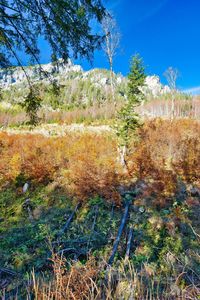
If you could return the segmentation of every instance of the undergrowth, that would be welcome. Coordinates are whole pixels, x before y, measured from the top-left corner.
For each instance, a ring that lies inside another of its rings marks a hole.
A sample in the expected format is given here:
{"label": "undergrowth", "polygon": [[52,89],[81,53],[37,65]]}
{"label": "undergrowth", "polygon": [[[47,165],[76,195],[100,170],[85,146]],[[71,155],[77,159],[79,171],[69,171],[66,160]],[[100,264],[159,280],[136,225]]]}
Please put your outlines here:
{"label": "undergrowth", "polygon": [[[45,137],[41,135],[10,135],[5,132],[0,133],[0,183],[1,187],[0,200],[0,216],[1,228],[0,232],[1,252],[0,284],[2,299],[8,299],[18,295],[18,299],[93,299],[156,299],[199,299],[199,259],[200,141],[200,125],[198,121],[183,119],[170,121],[157,119],[145,123],[138,131],[139,139],[131,144],[130,150],[127,154],[127,172],[124,171],[119,162],[117,141],[112,133],[69,133],[62,137]],[[109,267],[108,262],[127,201],[131,202],[128,218],[122,234],[113,265]],[[134,230],[129,257],[126,258],[127,244],[130,228]],[[24,191],[24,183],[28,183],[28,190]],[[71,224],[66,224],[73,213]]]}

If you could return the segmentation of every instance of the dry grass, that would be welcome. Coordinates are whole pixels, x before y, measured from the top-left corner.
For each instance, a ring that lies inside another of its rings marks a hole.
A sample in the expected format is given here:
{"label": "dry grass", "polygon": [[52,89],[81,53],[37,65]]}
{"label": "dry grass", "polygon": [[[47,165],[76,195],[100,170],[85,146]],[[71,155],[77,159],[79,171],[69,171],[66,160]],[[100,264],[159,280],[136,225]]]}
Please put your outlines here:
{"label": "dry grass", "polygon": [[9,126],[17,126],[27,121],[27,118],[25,112],[21,112],[14,114],[8,111],[6,112],[0,112],[0,127],[4,127],[5,128]]}
{"label": "dry grass", "polygon": [[52,261],[53,263],[53,277],[48,280],[44,276],[39,278],[33,271],[32,274],[32,278],[28,294],[28,299],[31,299],[31,295],[34,295],[34,299],[43,300],[63,300],[67,299],[72,300],[128,300],[132,299],[139,300],[197,300],[200,294],[200,287],[193,284],[182,287],[180,285],[181,278],[185,274],[184,270],[177,276],[173,278],[162,277],[162,281],[156,273],[151,265],[144,264],[140,272],[136,271],[132,262],[127,260],[119,263],[117,267],[111,267],[102,262],[97,264],[93,258],[90,258],[84,266],[79,263],[73,263],[68,270],[66,267],[66,261],[64,258],[53,255]]}

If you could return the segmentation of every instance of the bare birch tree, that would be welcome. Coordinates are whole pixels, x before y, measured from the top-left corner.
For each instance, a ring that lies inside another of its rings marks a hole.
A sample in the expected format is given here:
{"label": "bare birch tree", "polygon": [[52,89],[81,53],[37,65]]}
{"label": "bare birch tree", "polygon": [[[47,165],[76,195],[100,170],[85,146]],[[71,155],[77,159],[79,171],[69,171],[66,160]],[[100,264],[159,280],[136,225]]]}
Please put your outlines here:
{"label": "bare birch tree", "polygon": [[164,75],[166,78],[169,86],[172,92],[172,101],[171,116],[172,120],[175,116],[175,96],[177,89],[176,83],[179,76],[179,72],[178,69],[171,67],[170,67],[165,71]]}
{"label": "bare birch tree", "polygon": [[102,29],[104,33],[105,37],[105,41],[103,45],[103,49],[109,63],[110,69],[110,74],[111,88],[113,100],[114,100],[114,85],[113,68],[113,64],[114,58],[116,55],[119,48],[120,44],[121,35],[118,28],[117,23],[113,16],[109,13],[103,18],[102,25]]}

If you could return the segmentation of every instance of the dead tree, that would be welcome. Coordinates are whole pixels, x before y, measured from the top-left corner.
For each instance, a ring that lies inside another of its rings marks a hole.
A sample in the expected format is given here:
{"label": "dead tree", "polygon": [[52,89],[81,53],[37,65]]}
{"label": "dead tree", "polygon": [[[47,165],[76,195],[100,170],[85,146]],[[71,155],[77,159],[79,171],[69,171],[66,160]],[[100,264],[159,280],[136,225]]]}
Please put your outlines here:
{"label": "dead tree", "polygon": [[[113,69],[113,65],[114,57],[115,57],[117,53],[117,49],[119,49],[121,35],[118,28],[116,21],[111,14],[108,13],[104,18],[102,22],[102,29],[104,33],[105,37],[105,42],[103,45],[103,49],[109,63],[110,69],[110,77],[111,87],[112,97],[114,101],[114,84]],[[116,102],[115,100],[115,104],[116,106]]]}
{"label": "dead tree", "polygon": [[164,75],[166,78],[169,86],[171,90],[172,96],[172,100],[171,115],[171,119],[174,119],[175,115],[175,95],[177,90],[176,83],[179,76],[179,72],[178,69],[171,67],[170,67],[165,71]]}

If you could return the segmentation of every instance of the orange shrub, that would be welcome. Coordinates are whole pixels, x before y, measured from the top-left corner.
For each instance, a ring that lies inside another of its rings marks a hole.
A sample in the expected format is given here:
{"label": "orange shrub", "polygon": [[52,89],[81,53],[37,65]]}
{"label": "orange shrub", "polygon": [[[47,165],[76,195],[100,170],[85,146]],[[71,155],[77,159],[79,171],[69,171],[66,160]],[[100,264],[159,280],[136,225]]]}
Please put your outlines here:
{"label": "orange shrub", "polygon": [[128,164],[130,175],[140,179],[149,179],[154,181],[155,191],[163,192],[165,195],[172,194],[176,190],[177,176],[179,176],[187,182],[200,182],[200,122],[188,119],[172,120],[174,121],[159,119],[149,121],[145,122],[144,126],[139,130],[140,142],[136,145],[132,145],[133,149],[128,158]]}
{"label": "orange shrub", "polygon": [[119,185],[119,170],[116,159],[117,155],[117,150],[116,141],[110,135],[102,134],[73,133],[62,137],[50,138],[39,135],[28,134],[24,135],[9,135],[5,133],[0,133],[0,149],[1,153],[0,160],[0,174],[1,182],[15,182],[20,175],[37,183],[47,183],[53,180],[58,180],[60,184],[66,188],[70,195],[82,201],[94,196],[99,195],[111,201],[115,201],[119,206],[120,202],[120,197],[116,187]]}
{"label": "orange shrub", "polygon": [[63,137],[46,137],[41,135],[27,134],[10,135],[0,132],[0,183],[3,184],[16,181],[21,176],[36,183],[47,183],[54,180],[64,187],[68,193],[79,201],[85,201],[89,198],[99,195],[111,202],[114,201],[118,206],[122,202],[118,190],[119,185],[131,183],[137,179],[148,181],[149,193],[154,192],[161,196],[162,203],[164,198],[173,195],[177,188],[177,178],[181,177],[185,182],[199,184],[200,182],[200,122],[187,119],[173,120],[175,121],[157,119],[155,120],[147,121],[139,131],[140,141],[134,144],[127,158],[127,163],[129,171],[127,176],[120,170],[117,147],[117,142],[114,136],[110,133],[89,133],[77,132],[69,133]]}
{"label": "orange shrub", "polygon": [[94,196],[99,195],[105,198],[111,202],[115,201],[119,206],[120,202],[120,197],[116,187],[119,185],[119,167],[116,160],[117,154],[116,142],[109,136],[85,134],[85,135],[80,136],[79,140],[73,144],[68,153],[69,160],[68,164],[69,168],[63,172],[64,183],[67,185],[72,195],[75,195],[78,199],[83,201]]}
{"label": "orange shrub", "polygon": [[54,139],[50,140],[41,136],[27,135],[13,135],[11,136],[1,132],[0,137],[0,149],[1,153],[0,160],[0,172],[2,180],[11,181],[15,181],[18,176],[22,174],[29,179],[34,180],[38,182],[42,182],[47,181],[52,179],[57,167],[57,163],[54,158],[54,149],[56,144]]}

